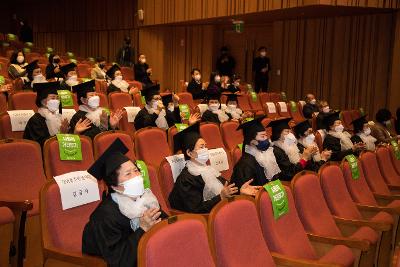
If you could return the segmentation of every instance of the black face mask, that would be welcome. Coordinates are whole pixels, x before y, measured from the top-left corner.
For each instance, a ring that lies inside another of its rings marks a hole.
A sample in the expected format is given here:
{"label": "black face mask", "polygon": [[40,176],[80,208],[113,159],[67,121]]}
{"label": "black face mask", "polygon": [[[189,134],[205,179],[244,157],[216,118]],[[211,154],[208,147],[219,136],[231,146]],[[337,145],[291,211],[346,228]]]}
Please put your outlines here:
{"label": "black face mask", "polygon": [[55,58],[54,60],[53,58],[53,62],[56,64],[60,63],[60,59],[59,58]]}

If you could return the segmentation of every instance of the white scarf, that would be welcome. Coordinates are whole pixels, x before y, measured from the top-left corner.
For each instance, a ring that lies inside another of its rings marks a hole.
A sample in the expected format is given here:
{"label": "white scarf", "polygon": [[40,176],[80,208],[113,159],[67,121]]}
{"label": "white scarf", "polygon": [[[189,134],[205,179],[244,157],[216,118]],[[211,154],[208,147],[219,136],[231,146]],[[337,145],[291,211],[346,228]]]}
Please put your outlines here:
{"label": "white scarf", "polygon": [[79,108],[79,110],[86,112],[87,112],[86,117],[87,118],[96,126],[99,127],[101,122],[100,121],[100,117],[103,111],[103,108],[99,107],[95,110],[93,110],[89,109],[86,105],[80,105]]}
{"label": "white scarf", "polygon": [[291,144],[293,145],[288,145],[281,141],[276,141],[275,140],[274,145],[280,148],[285,152],[289,159],[292,164],[296,164],[299,163],[300,159],[301,159],[299,150],[296,143]]}
{"label": "white scarf", "polygon": [[312,147],[316,147],[318,151],[314,154],[313,154],[312,158],[313,157],[314,162],[318,162],[322,160],[320,152],[318,146],[315,141],[310,144],[305,144],[304,139],[302,138],[297,141],[305,147],[305,148]]}
{"label": "white scarf", "polygon": [[47,108],[42,107],[38,109],[38,113],[43,117],[45,118],[46,123],[50,136],[53,136],[59,133],[61,125],[61,115],[57,109],[57,111],[53,113],[48,110]]}
{"label": "white scarf", "polygon": [[213,111],[211,112],[218,115],[218,118],[221,123],[229,120],[229,117],[223,110],[219,109],[215,111]]}
{"label": "white scarf", "polygon": [[363,133],[358,133],[357,135],[359,136],[366,145],[367,150],[371,151],[375,151],[375,143],[377,140],[377,139],[370,135],[366,135]]}
{"label": "white scarf", "polygon": [[201,176],[205,184],[203,191],[203,201],[207,201],[220,194],[223,187],[223,185],[219,179],[217,178],[221,176],[221,173],[216,170],[208,165],[203,165],[197,164],[193,162],[189,159],[186,163],[186,167],[187,167],[190,174],[196,176],[202,175]]}
{"label": "white scarf", "polygon": [[255,157],[256,161],[264,168],[264,173],[266,177],[269,181],[271,181],[275,175],[281,172],[281,169],[280,169],[278,164],[277,164],[275,156],[273,152],[273,147],[271,146],[265,151],[261,151],[257,149],[257,148],[250,145],[245,145],[245,152]]}
{"label": "white scarf", "polygon": [[67,79],[65,82],[67,85],[71,87],[76,85],[80,83],[76,80],[71,80]]}
{"label": "white scarf", "polygon": [[240,119],[243,112],[242,110],[236,107],[237,108],[232,108],[228,106],[227,105],[226,112],[227,113],[229,113],[232,117],[234,119]]}
{"label": "white scarf", "polygon": [[128,89],[129,85],[125,80],[118,81],[113,79],[111,83],[118,88],[123,92],[124,92],[128,93]]}
{"label": "white scarf", "polygon": [[343,151],[347,150],[352,149],[353,145],[353,144],[350,138],[351,138],[351,136],[348,132],[344,131],[345,132],[340,132],[332,131],[333,130],[329,131],[329,134],[335,137],[340,139],[341,149],[341,151]]}
{"label": "white scarf", "polygon": [[134,199],[130,197],[117,192],[111,194],[112,199],[117,203],[120,211],[123,215],[130,219],[131,227],[134,231],[139,228],[140,223],[140,219],[143,215],[146,210],[154,208],[158,208],[160,207],[157,199],[150,189],[146,188],[143,195],[134,200]]}
{"label": "white scarf", "polygon": [[[165,130],[169,128],[168,125],[168,123],[165,116],[166,116],[166,114],[165,109],[162,109],[158,115],[158,116],[155,122],[158,128],[165,129]],[[149,114],[154,114],[155,112],[155,110],[147,105],[145,107]]]}
{"label": "white scarf", "polygon": [[46,83],[48,82],[45,78],[43,75],[41,79],[37,79],[33,78],[33,80],[31,82],[31,86],[33,89],[33,84],[38,83]]}

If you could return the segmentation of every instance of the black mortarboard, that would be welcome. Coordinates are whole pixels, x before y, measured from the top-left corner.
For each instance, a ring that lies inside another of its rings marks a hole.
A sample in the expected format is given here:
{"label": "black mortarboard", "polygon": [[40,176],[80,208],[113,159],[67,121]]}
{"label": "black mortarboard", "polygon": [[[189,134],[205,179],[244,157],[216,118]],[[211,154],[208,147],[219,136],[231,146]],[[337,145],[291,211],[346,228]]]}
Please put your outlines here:
{"label": "black mortarboard", "polygon": [[226,103],[228,103],[230,101],[236,101],[234,102],[238,103],[238,99],[236,98],[238,98],[237,94],[229,93],[224,95],[228,96],[227,97]]}
{"label": "black mortarboard", "polygon": [[313,128],[312,127],[308,120],[303,120],[305,121],[300,122],[295,125],[293,129],[297,137],[305,136],[304,135],[304,134],[309,128]]}
{"label": "black mortarboard", "polygon": [[281,118],[270,122],[267,126],[272,128],[272,133],[271,140],[274,141],[278,140],[279,139],[281,134],[284,129],[290,129],[289,124],[288,126],[289,120],[290,122],[292,118]]}
{"label": "black mortarboard", "polygon": [[67,76],[68,72],[73,71],[74,71],[77,66],[75,63],[70,63],[65,65],[64,65],[60,67],[61,72],[66,76]]}
{"label": "black mortarboard", "polygon": [[167,107],[169,103],[173,102],[173,95],[171,94],[165,94],[167,95],[162,95],[162,101],[164,106]]}
{"label": "black mortarboard", "polygon": [[254,119],[241,124],[237,129],[238,130],[242,129],[244,138],[243,144],[246,145],[250,144],[251,141],[254,140],[258,132],[261,132],[266,130],[262,123],[261,123],[265,116],[261,116]]}
{"label": "black mortarboard", "polygon": [[119,138],[116,138],[115,140],[104,152],[92,165],[87,171],[94,177],[99,180],[103,179],[108,186],[111,183],[107,179],[120,165],[130,160],[125,154],[129,151],[129,150]]}
{"label": "black mortarboard", "polygon": [[336,112],[332,112],[325,115],[323,119],[324,127],[325,125],[326,130],[329,130],[330,126],[332,126],[336,120],[340,120],[339,113],[340,115],[340,111],[334,111]]}
{"label": "black mortarboard", "polygon": [[197,141],[201,138],[199,130],[200,123],[196,123],[181,131],[176,134],[173,139],[174,141],[174,153],[175,153],[180,150],[181,150],[185,157],[185,159],[186,159],[190,158],[186,155],[186,150],[189,149],[189,150],[193,150]]}
{"label": "black mortarboard", "polygon": [[42,83],[34,83],[33,86],[33,90],[37,92],[36,103],[37,106],[40,107],[42,106],[41,101],[46,98],[50,94],[58,94],[57,90],[61,89],[60,88],[60,83],[58,82],[46,82]]}
{"label": "black mortarboard", "polygon": [[117,64],[115,64],[111,66],[109,70],[107,70],[106,75],[112,79],[114,79],[115,72],[118,70],[122,70],[121,69]]}
{"label": "black mortarboard", "polygon": [[221,94],[219,93],[213,93],[207,92],[206,99],[207,97],[207,102],[211,100],[216,100],[220,101]]}
{"label": "black mortarboard", "polygon": [[95,82],[94,80],[90,80],[90,81],[78,84],[72,87],[73,92],[78,94],[77,95],[78,103],[81,104],[82,104],[81,99],[81,97],[86,98],[88,92],[94,92],[95,90]]}
{"label": "black mortarboard", "polygon": [[24,67],[25,71],[26,70],[28,74],[28,76],[32,76],[33,71],[38,68],[39,68],[38,61],[39,60],[34,60]]}
{"label": "black mortarboard", "polygon": [[141,95],[144,96],[147,102],[151,100],[154,95],[159,95],[160,93],[160,85],[158,84],[153,84],[149,86],[147,86],[141,90]]}
{"label": "black mortarboard", "polygon": [[351,124],[353,125],[354,129],[355,132],[357,133],[362,131],[364,126],[364,124],[368,123],[367,119],[366,121],[366,116],[368,115],[364,115],[352,121]]}

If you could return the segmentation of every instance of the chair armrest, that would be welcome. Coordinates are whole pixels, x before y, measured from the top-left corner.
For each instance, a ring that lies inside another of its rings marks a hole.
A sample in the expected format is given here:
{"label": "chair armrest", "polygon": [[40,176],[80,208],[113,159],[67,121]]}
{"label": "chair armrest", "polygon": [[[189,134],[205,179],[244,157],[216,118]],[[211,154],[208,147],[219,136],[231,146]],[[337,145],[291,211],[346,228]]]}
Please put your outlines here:
{"label": "chair armrest", "polygon": [[368,251],[370,246],[368,241],[349,238],[343,237],[330,237],[317,235],[315,234],[307,233],[307,235],[310,240],[311,241],[329,244],[334,245],[344,245],[352,248],[358,249],[364,251]]}
{"label": "chair armrest", "polygon": [[32,209],[33,208],[33,204],[32,201],[28,200],[20,201],[16,201],[0,200],[0,206],[4,206],[9,208],[13,210],[20,211],[28,211]]}
{"label": "chair armrest", "polygon": [[399,191],[400,190],[400,186],[396,185],[388,184],[389,191],[390,190],[394,190]]}
{"label": "chair armrest", "polygon": [[396,208],[381,206],[373,206],[360,204],[356,204],[359,210],[362,211],[379,212],[385,212],[393,214],[400,214],[400,207]]}
{"label": "chair armrest", "polygon": [[378,231],[387,231],[391,229],[392,228],[391,224],[390,224],[383,222],[376,222],[365,220],[361,220],[347,219],[335,216],[333,216],[337,224],[348,225],[362,227],[362,226],[366,226]]}
{"label": "chair armrest", "polygon": [[49,258],[61,261],[84,266],[98,266],[98,267],[102,266],[106,267],[107,266],[106,262],[102,259],[101,258],[83,254],[81,253],[75,253],[63,251],[55,248],[45,248],[44,251],[45,259]]}
{"label": "chair armrest", "polygon": [[338,267],[341,265],[326,263],[321,263],[316,261],[304,259],[296,258],[292,258],[275,252],[271,252],[271,256],[272,256],[274,261],[277,266],[281,266],[302,267],[314,267],[312,266],[319,267]]}
{"label": "chair armrest", "polygon": [[[170,208],[169,211],[171,214],[171,216],[179,215],[187,213],[188,212],[186,212],[179,210]],[[199,213],[196,215],[200,215],[204,217],[205,217],[206,221],[208,219],[209,213]]]}
{"label": "chair armrest", "polygon": [[400,200],[400,195],[396,194],[392,195],[384,195],[376,193],[373,193],[375,198],[378,200],[388,200],[386,201]]}

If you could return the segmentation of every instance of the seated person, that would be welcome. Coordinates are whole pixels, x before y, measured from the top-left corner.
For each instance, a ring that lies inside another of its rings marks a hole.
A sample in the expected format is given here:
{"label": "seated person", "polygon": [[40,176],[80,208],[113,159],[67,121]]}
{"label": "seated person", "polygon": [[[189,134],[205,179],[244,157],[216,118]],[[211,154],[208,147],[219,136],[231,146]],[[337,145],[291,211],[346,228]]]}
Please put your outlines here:
{"label": "seated person", "polygon": [[69,124],[67,119],[62,120],[60,111],[61,107],[57,91],[59,88],[59,82],[51,82],[47,83],[38,83],[34,85],[37,95],[36,100],[36,104],[38,108],[38,112],[33,115],[28,121],[22,138],[38,142],[42,147],[47,139],[59,133],[67,133]]}
{"label": "seated person", "polygon": [[312,94],[307,94],[305,101],[306,103],[303,107],[303,114],[306,119],[312,119],[313,115],[317,115],[319,113],[319,109],[317,104],[317,100],[316,100],[314,95]]}
{"label": "seated person", "polygon": [[278,165],[282,173],[281,172],[280,178],[285,181],[289,181],[299,172],[305,169],[310,162],[311,157],[316,151],[316,147],[311,147],[305,148],[301,154],[297,146],[297,142],[296,138],[290,130],[290,128],[288,124],[291,118],[282,118],[277,120],[270,122],[268,126],[272,128],[272,132],[271,139],[274,143],[274,154]]}
{"label": "seated person", "polygon": [[[96,93],[94,88],[95,84],[95,80],[90,80],[90,81],[73,86],[73,92],[77,94],[79,109],[72,117],[70,123],[70,133],[81,134],[89,137],[92,139],[99,133],[112,129],[116,129],[123,113],[121,109],[116,110],[115,112],[111,112],[110,117],[104,109],[100,107],[100,97]],[[79,124],[79,128],[75,126]]]}
{"label": "seated person", "polygon": [[199,113],[191,114],[190,115],[188,120],[184,119],[184,114],[180,112],[179,105],[179,99],[178,95],[174,94],[167,94],[162,96],[162,101],[166,111],[166,116],[167,122],[169,127],[171,127],[178,123],[185,123],[189,125],[191,125],[201,120],[200,115]]}
{"label": "seated person", "polygon": [[223,92],[226,91],[235,94],[241,93],[240,84],[241,77],[237,75],[233,75],[231,79],[231,81],[226,90],[223,90]]}
{"label": "seated person", "polygon": [[29,64],[25,61],[25,55],[23,51],[22,50],[20,51],[14,51],[11,56],[9,61],[10,63],[8,70],[9,77],[14,80],[18,78],[26,78],[27,74],[25,67]]}
{"label": "seated person", "polygon": [[56,54],[50,54],[48,60],[49,60],[49,64],[46,67],[46,79],[51,79],[56,78],[57,80],[60,78],[64,78],[64,74],[61,72],[60,65],[60,56]]}
{"label": "seated person", "polygon": [[375,125],[371,128],[371,135],[375,138],[376,138],[378,143],[389,143],[392,141],[396,141],[400,140],[400,136],[396,135],[393,130],[393,126],[391,124],[391,120],[392,116],[391,112],[387,109],[383,108],[385,109],[381,109],[377,112],[375,117],[376,121]]}
{"label": "seated person", "polygon": [[32,86],[36,83],[46,83],[47,81],[43,75],[41,69],[38,64],[38,60],[36,60],[32,62],[25,66],[25,68],[27,72],[27,78],[29,79],[25,80],[25,82],[23,88],[25,90],[34,90],[34,86]]}
{"label": "seated person", "polygon": [[242,152],[242,156],[234,167],[231,178],[231,182],[240,187],[247,182],[251,180],[251,185],[261,186],[273,180],[280,179],[281,171],[276,161],[272,146],[267,135],[265,127],[264,127],[261,122],[266,116],[262,116],[246,122],[240,125],[237,130],[242,129],[244,138]]}
{"label": "seated person", "polygon": [[143,178],[139,169],[126,155],[128,149],[118,137],[88,170],[89,173],[99,180],[103,180],[108,190],[103,193],[102,200],[93,212],[83,231],[82,242],[82,252],[86,254],[100,257],[104,259],[108,266],[137,266],[137,248],[140,240],[144,233],[148,231],[162,219],[167,218],[167,215],[161,210],[157,199],[149,188],[144,189]]}
{"label": "seated person", "polygon": [[330,159],[331,151],[325,150],[320,153],[318,146],[315,141],[315,136],[313,132],[312,128],[308,120],[303,120],[305,121],[300,122],[295,125],[293,129],[295,134],[297,138],[297,146],[300,154],[303,153],[306,148],[313,147],[314,149],[310,160],[310,164],[307,165],[306,169],[313,171],[318,172],[319,168]]}
{"label": "seated person", "polygon": [[97,58],[96,59],[96,63],[92,69],[91,72],[91,79],[93,79],[97,81],[106,81],[106,61],[104,57],[99,57]]}
{"label": "seated person", "polygon": [[353,143],[353,144],[360,143],[364,143],[366,146],[366,150],[368,150],[374,152],[375,150],[375,142],[378,140],[372,136],[371,133],[371,129],[366,118],[367,114],[357,119],[353,120],[351,124],[353,125],[354,129],[354,135],[350,138]]}
{"label": "seated person", "polygon": [[[199,122],[177,133],[174,137],[174,152],[181,150],[186,160],[186,166],[179,175],[169,196],[169,201],[172,208],[191,213],[209,213],[214,206],[222,199],[228,198],[239,192],[239,189],[234,184],[230,184],[221,177],[221,174],[207,163],[209,156],[206,142],[201,137],[199,133]],[[249,185],[253,180],[249,180],[241,186],[240,193],[253,196],[257,193],[259,187]]]}
{"label": "seated person", "polygon": [[324,130],[326,129],[326,125],[324,123],[324,117],[331,112],[328,102],[324,100],[323,100],[319,102],[319,112],[316,119],[317,129],[318,130]]}
{"label": "seated person", "polygon": [[204,83],[201,82],[201,74],[199,69],[195,68],[191,71],[192,80],[188,83],[187,90],[187,92],[191,93],[194,100],[203,99],[206,97],[206,91],[208,84]]}
{"label": "seated person", "polygon": [[62,90],[65,90],[72,91],[72,87],[78,84],[80,84],[79,83],[76,70],[77,65],[74,63],[70,63],[60,67],[61,72],[63,75],[64,79],[61,83],[60,86]]}
{"label": "seated person", "polygon": [[207,99],[208,109],[203,113],[202,117],[202,121],[205,122],[211,122],[219,124],[225,121],[229,121],[229,116],[221,109],[220,98],[220,94],[211,94],[207,96]]}
{"label": "seated person", "polygon": [[228,116],[230,120],[239,121],[241,121],[245,119],[253,116],[254,115],[250,112],[243,112],[239,107],[238,109],[238,104],[237,95],[232,93],[228,93],[230,94],[226,94],[227,96],[226,106],[227,105],[225,112]]}
{"label": "seated person", "polygon": [[226,91],[227,91],[229,86],[230,86],[230,80],[229,76],[221,76],[221,92]]}
{"label": "seated person", "polygon": [[220,96],[222,91],[221,84],[221,78],[218,72],[212,72],[210,75],[210,80],[208,85],[206,94],[209,95],[218,95]]}
{"label": "seated person", "polygon": [[150,78],[150,77],[152,74],[152,70],[146,62],[146,57],[144,54],[140,54],[138,60],[138,61],[134,66],[135,80],[140,82],[145,86],[149,86],[153,84],[153,83]]}
{"label": "seated person", "polygon": [[112,92],[123,92],[128,93],[132,95],[139,92],[138,88],[134,87],[132,88],[129,84],[129,83],[124,80],[122,75],[121,68],[116,64],[115,64],[106,72],[107,76],[111,79],[110,85],[109,83],[107,90],[107,94],[111,93]]}
{"label": "seated person", "polygon": [[324,117],[324,123],[326,127],[327,134],[323,142],[323,148],[332,151],[331,160],[334,161],[340,161],[346,156],[352,154],[358,155],[360,151],[365,149],[365,143],[358,143],[354,144],[351,140],[351,136],[348,132],[344,132],[344,127],[339,117],[340,112],[332,112]]}

